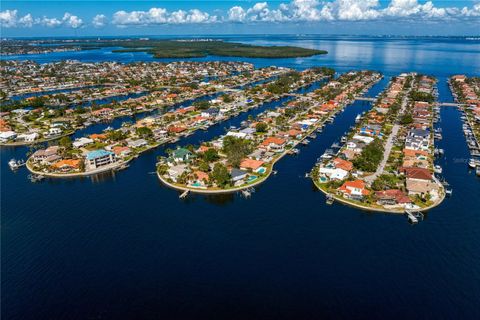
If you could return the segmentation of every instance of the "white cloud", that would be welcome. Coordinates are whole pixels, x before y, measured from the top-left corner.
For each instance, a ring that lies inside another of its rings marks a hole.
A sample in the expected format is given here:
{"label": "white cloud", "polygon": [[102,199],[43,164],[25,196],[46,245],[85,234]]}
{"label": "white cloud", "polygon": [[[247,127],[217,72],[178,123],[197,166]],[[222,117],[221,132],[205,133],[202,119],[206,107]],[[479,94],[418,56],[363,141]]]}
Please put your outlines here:
{"label": "white cloud", "polygon": [[83,20],[77,16],[71,14],[67,12],[64,15],[63,19],[62,17],[62,23],[65,25],[75,29],[79,28],[83,26]]}
{"label": "white cloud", "polygon": [[15,27],[17,24],[17,10],[6,10],[0,12],[0,26],[3,27],[8,28]]}
{"label": "white cloud", "polygon": [[169,13],[165,8],[152,8],[147,11],[135,11],[127,12],[122,10],[114,13],[112,22],[118,26],[137,25],[147,25],[168,24],[205,23],[217,22],[217,16],[206,13],[197,9],[193,9],[188,11],[180,10]]}
{"label": "white cloud", "polygon": [[38,20],[38,24],[42,25],[43,26],[53,28],[58,27],[62,25],[62,21],[56,18],[52,18],[44,17]]}
{"label": "white cloud", "polygon": [[228,18],[227,16],[228,21],[235,22],[244,22],[246,17],[246,13],[244,9],[242,7],[238,6],[233,6],[235,7],[230,8],[228,12]]}
{"label": "white cloud", "polygon": [[21,26],[26,27],[32,27],[35,21],[34,20],[31,14],[30,13],[26,15],[18,20],[18,22]]}
{"label": "white cloud", "polygon": [[[436,7],[433,1],[419,2],[419,0],[392,0],[386,5],[381,6],[379,0],[292,0],[278,5],[261,2],[253,3],[250,7],[232,6],[223,16],[215,9],[213,14],[197,9],[168,11],[164,8],[151,8],[147,11],[117,11],[112,15],[111,23],[120,27],[135,26],[144,26],[166,24],[202,24],[219,22],[254,23],[268,22],[272,23],[293,22],[347,21],[397,20],[434,21],[480,21],[480,0],[475,0],[471,7]],[[28,28],[36,25],[55,28],[63,27],[76,29],[85,26],[82,18],[67,12],[61,17],[34,17],[29,13],[23,16],[18,16],[18,10],[5,10],[0,12],[0,26],[4,28],[13,28],[17,27]],[[102,28],[107,24],[108,20],[104,14],[96,14],[91,21],[91,27]],[[437,2],[441,0],[433,0]]]}
{"label": "white cloud", "polygon": [[105,15],[101,14],[97,14],[92,20],[92,25],[96,28],[103,28],[107,23],[107,18]]}
{"label": "white cloud", "polygon": [[381,8],[379,0],[335,0],[331,1],[307,0],[293,0],[288,3],[281,3],[277,9],[270,8],[266,2],[260,2],[255,4],[251,7],[245,9],[239,6],[232,7],[228,12],[227,20],[234,22],[257,22],[261,21],[278,22],[283,22],[287,21],[294,22],[337,21],[362,21],[386,19],[413,19],[436,20],[443,19],[447,20],[480,17],[480,4],[476,4],[469,8],[446,7],[444,8],[436,7],[432,1],[428,1],[421,5],[417,0],[393,0],[385,7]]}

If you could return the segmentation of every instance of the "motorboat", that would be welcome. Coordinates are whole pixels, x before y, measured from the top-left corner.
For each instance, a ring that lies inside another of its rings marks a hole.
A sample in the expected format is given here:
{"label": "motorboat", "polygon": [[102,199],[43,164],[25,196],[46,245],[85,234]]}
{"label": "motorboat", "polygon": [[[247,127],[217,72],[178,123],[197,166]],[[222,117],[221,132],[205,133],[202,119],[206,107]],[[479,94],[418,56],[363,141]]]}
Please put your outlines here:
{"label": "motorboat", "polygon": [[17,160],[12,158],[8,163],[9,166],[11,170],[16,170],[22,166],[25,165],[25,161],[23,160]]}

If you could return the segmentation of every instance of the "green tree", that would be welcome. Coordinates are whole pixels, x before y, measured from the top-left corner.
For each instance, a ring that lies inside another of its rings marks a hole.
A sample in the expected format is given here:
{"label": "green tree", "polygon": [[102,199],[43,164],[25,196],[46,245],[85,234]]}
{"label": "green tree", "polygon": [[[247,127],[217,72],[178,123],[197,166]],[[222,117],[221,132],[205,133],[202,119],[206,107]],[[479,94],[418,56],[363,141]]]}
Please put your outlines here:
{"label": "green tree", "polygon": [[224,103],[228,103],[233,102],[233,98],[230,95],[224,94],[221,96],[221,100],[222,99]]}
{"label": "green tree", "polygon": [[136,129],[136,131],[137,135],[145,139],[149,138],[153,136],[153,133],[151,129],[147,127],[140,127]]}
{"label": "green tree", "polygon": [[383,157],[383,153],[384,149],[382,143],[379,139],[375,139],[375,140],[364,148],[361,154],[357,158],[353,160],[355,167],[359,169],[364,171],[371,172],[375,171],[377,167],[380,163]]}
{"label": "green tree", "polygon": [[219,156],[217,150],[210,148],[203,153],[202,158],[208,163],[215,161],[219,159]]}
{"label": "green tree", "polygon": [[223,152],[226,154],[228,161],[232,166],[237,167],[239,166],[243,158],[251,152],[251,149],[249,141],[240,138],[236,138],[231,136],[227,136],[224,140],[223,145]]}
{"label": "green tree", "polygon": [[263,133],[267,131],[268,127],[268,125],[264,122],[258,122],[255,127],[256,131],[256,132],[261,133]]}
{"label": "green tree", "polygon": [[118,141],[122,140],[126,138],[126,134],[119,130],[112,130],[107,133],[107,138],[110,140],[114,141]]}
{"label": "green tree", "polygon": [[227,169],[224,165],[220,163],[216,163],[211,174],[211,178],[216,182],[218,186],[224,187],[225,186],[230,182],[231,178],[231,177]]}
{"label": "green tree", "polygon": [[197,109],[201,110],[205,110],[209,108],[210,106],[210,102],[206,100],[200,100],[193,103],[193,104]]}
{"label": "green tree", "polygon": [[201,161],[198,166],[198,168],[199,170],[204,172],[208,172],[210,168],[208,162],[204,161]]}
{"label": "green tree", "polygon": [[59,146],[63,147],[68,150],[72,148],[72,142],[69,136],[63,136],[59,141]]}

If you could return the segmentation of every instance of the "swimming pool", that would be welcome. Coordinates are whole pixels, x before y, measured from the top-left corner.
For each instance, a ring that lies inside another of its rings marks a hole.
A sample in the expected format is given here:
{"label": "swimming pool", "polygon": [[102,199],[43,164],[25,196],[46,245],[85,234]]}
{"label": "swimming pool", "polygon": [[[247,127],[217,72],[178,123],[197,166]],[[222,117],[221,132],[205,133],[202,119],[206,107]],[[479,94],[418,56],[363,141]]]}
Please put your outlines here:
{"label": "swimming pool", "polygon": [[195,187],[203,187],[203,185],[199,182],[198,181],[194,183],[190,186]]}
{"label": "swimming pool", "polygon": [[250,183],[254,181],[259,177],[257,176],[251,175],[253,176],[249,176],[247,180],[247,183]]}
{"label": "swimming pool", "polygon": [[257,172],[257,173],[264,174],[266,172],[266,168],[262,167],[258,169]]}

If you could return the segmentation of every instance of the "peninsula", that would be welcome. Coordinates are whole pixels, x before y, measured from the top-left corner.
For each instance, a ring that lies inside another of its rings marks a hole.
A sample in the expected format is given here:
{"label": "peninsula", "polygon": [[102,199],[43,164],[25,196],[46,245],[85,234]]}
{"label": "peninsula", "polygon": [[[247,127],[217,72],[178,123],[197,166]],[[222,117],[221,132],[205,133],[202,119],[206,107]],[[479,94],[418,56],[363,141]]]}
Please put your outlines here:
{"label": "peninsula", "polygon": [[88,50],[111,47],[113,52],[145,52],[151,54],[156,58],[197,58],[209,56],[243,57],[246,58],[287,58],[308,57],[321,54],[327,54],[327,51],[293,46],[265,46],[253,45],[209,39],[187,39],[159,40],[144,38],[131,39],[105,39],[59,40],[28,41],[16,40],[15,42],[9,41],[2,41],[2,47],[1,54],[9,55],[45,52]]}

